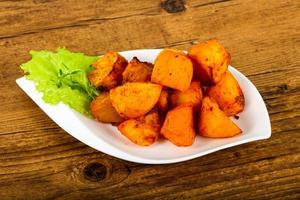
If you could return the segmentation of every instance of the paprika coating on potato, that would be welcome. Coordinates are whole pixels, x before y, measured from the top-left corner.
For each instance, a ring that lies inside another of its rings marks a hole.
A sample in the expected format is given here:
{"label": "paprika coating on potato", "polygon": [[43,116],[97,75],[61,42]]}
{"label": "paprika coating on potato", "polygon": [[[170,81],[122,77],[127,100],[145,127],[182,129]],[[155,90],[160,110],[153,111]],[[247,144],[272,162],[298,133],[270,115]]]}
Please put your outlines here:
{"label": "paprika coating on potato", "polygon": [[119,131],[125,136],[129,139],[136,144],[143,146],[148,146],[154,143],[157,139],[159,134],[160,126],[159,120],[159,116],[157,112],[152,112],[144,116],[140,117],[136,119],[130,119],[123,122],[118,126]]}
{"label": "paprika coating on potato", "polygon": [[96,87],[101,87],[106,89],[110,89],[116,86],[122,82],[122,73],[127,65],[127,60],[119,54],[117,52],[111,51],[101,57],[97,62],[92,65],[95,69],[89,72],[88,77],[92,85]]}
{"label": "paprika coating on potato", "polygon": [[194,143],[195,135],[194,124],[193,105],[191,104],[183,104],[173,109],[168,112],[160,132],[166,138],[174,144],[178,146],[189,146],[193,144]]}
{"label": "paprika coating on potato", "polygon": [[191,59],[193,63],[194,71],[194,78],[201,81],[202,85],[213,85],[219,82],[227,70],[230,62],[230,55],[220,43],[216,40],[211,40],[192,46],[188,51],[188,55]]}
{"label": "paprika coating on potato", "polygon": [[112,105],[111,102],[108,92],[102,92],[99,96],[94,99],[90,104],[90,107],[92,114],[96,120],[97,120],[104,123],[118,123],[122,121],[124,121],[123,120]]}
{"label": "paprika coating on potato", "polygon": [[223,110],[227,116],[232,116],[237,114],[243,111],[244,109],[244,96],[242,91],[237,81],[232,74],[228,71],[227,71],[223,77],[220,82],[213,86],[208,88],[207,93],[207,95],[214,99],[218,104],[221,110]]}
{"label": "paprika coating on potato", "polygon": [[233,122],[230,119],[218,106],[218,105],[214,100],[209,97],[204,97],[202,101],[202,104],[200,112],[199,120],[198,124],[199,134],[206,137],[215,138],[223,138],[232,137],[241,133],[242,132],[240,128]]}
{"label": "paprika coating on potato", "polygon": [[182,92],[178,90],[173,90],[175,91],[171,94],[170,99],[172,107],[176,107],[176,106],[188,103],[192,104],[194,107],[194,111],[198,111],[200,109],[201,101],[203,96],[202,89],[201,85],[199,81],[192,81],[191,85],[190,86],[187,90]]}
{"label": "paprika coating on potato", "polygon": [[144,115],[150,111],[156,104],[160,96],[162,88],[160,85],[148,82],[147,83],[143,82],[128,82],[124,84],[116,87],[110,90],[110,98],[113,106],[117,111],[120,115],[122,117],[127,119],[140,117]]}
{"label": "paprika coating on potato", "polygon": [[159,99],[156,106],[157,106],[157,107],[160,111],[164,113],[165,112],[168,110],[169,106],[169,91],[168,93],[167,89],[163,89],[161,92]]}
{"label": "paprika coating on potato", "polygon": [[154,66],[151,77],[151,81],[162,85],[168,87],[182,91],[184,91],[188,89],[192,79],[193,73],[193,65],[190,59],[186,55],[186,54],[181,51],[172,49],[163,49],[156,58],[155,63],[154,61]]}
{"label": "paprika coating on potato", "polygon": [[147,62],[143,62],[139,61],[137,57],[133,57],[133,58],[128,64],[122,74],[123,79],[122,83],[129,82],[143,82],[150,81],[151,77],[152,70],[153,68],[153,64]]}

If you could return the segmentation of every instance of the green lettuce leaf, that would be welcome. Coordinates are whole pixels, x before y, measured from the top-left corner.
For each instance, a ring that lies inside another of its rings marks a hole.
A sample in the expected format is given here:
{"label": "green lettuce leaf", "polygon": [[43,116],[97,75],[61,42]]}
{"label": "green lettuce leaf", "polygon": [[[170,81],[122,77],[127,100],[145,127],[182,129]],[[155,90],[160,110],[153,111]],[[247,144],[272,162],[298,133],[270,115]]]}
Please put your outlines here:
{"label": "green lettuce leaf", "polygon": [[87,56],[81,53],[74,53],[60,47],[56,52],[46,51],[29,51],[33,58],[26,63],[22,64],[21,67],[25,72],[27,79],[34,81],[36,83],[36,87],[39,92],[43,93],[43,100],[47,103],[55,105],[62,102],[79,112],[87,116],[91,116],[89,105],[92,99],[96,97],[98,94],[97,90],[91,85],[87,77],[87,73],[92,69],[91,64],[95,62],[99,57],[97,56]]}

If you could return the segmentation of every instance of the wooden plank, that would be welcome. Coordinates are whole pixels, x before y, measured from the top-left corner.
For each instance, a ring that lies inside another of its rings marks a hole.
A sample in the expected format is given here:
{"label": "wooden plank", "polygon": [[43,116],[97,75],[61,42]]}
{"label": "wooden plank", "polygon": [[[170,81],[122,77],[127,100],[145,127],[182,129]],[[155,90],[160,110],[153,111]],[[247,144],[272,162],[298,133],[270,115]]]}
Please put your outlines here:
{"label": "wooden plank", "polygon": [[[300,60],[299,56],[300,48],[300,2],[291,0],[261,1],[248,0],[224,1],[212,0],[200,1],[194,0],[188,1],[184,12],[172,14],[166,12],[160,6],[160,1],[105,1],[66,1],[0,1],[0,51],[2,55],[0,62],[0,96],[1,100],[0,121],[0,199],[102,199],[182,199],[186,198],[197,199],[243,199],[247,198],[260,199],[295,199],[300,198],[300,103]],[[271,139],[238,146],[183,163],[168,165],[142,165],[123,161],[95,151],[71,137],[63,131],[42,112],[15,84],[15,79],[23,75],[18,65],[29,59],[28,50],[33,49],[54,49],[62,45],[74,51],[81,51],[93,55],[101,54],[110,49],[121,50],[143,48],[156,48],[173,47],[185,50],[195,43],[210,38],[219,38],[232,54],[232,64],[249,77],[258,88],[266,102],[271,117],[273,134]]]}
{"label": "wooden plank", "polygon": [[[160,7],[161,1],[146,0],[142,1],[137,4],[133,4],[131,0],[124,0],[120,1],[114,0],[108,2],[104,0],[95,1],[91,0],[87,0],[83,3],[80,1],[74,1],[70,0],[64,1],[38,0],[32,1],[4,1],[0,2],[0,25],[4,26],[0,31],[0,38],[15,37],[24,34],[28,34],[45,31],[76,26],[83,26],[91,24],[101,23],[105,21],[117,20],[126,18],[146,16],[166,16],[167,12]],[[188,7],[195,7],[195,8],[208,6],[212,6],[215,4],[226,3],[226,0],[205,0],[200,2],[193,0],[188,2]]]}

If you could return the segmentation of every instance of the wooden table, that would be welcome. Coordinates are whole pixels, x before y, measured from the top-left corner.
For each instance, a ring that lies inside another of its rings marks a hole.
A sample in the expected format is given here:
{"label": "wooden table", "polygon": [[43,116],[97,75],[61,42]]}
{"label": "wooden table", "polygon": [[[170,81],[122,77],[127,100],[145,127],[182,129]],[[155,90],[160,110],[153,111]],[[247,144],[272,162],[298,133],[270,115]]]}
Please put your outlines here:
{"label": "wooden table", "polygon": [[[25,0],[21,1],[5,0],[0,2],[0,95],[1,99],[0,120],[0,199],[228,199],[300,199],[300,0],[187,0],[183,6],[184,1],[172,1],[162,4],[160,0],[145,0],[141,1],[125,0],[96,1],[92,0]],[[226,47],[232,55],[232,65],[246,75],[257,86],[265,101],[270,114],[272,125],[272,137],[267,140],[241,145],[186,162],[167,165],[146,165],[133,163],[114,158],[96,151],[73,138],[55,124],[17,87],[15,80],[23,75],[19,65],[30,59],[29,50],[54,49],[64,46],[71,50],[83,52],[93,55],[98,55],[110,50],[122,51],[130,49],[171,47],[181,49],[188,49],[193,43],[217,37]]]}

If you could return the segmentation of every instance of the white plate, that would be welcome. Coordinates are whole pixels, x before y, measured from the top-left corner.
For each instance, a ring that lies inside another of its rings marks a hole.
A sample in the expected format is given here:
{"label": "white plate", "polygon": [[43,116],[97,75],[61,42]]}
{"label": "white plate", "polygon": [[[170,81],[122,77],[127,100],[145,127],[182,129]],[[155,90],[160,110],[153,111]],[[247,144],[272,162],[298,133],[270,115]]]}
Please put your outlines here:
{"label": "white plate", "polygon": [[[80,114],[61,103],[55,106],[47,104],[42,100],[42,94],[36,91],[34,83],[23,77],[16,80],[17,83],[25,92],[46,114],[64,130],[77,139],[95,149],[115,157],[126,160],[139,163],[158,164],[174,163],[189,160],[195,158],[223,149],[257,140],[265,139],[271,137],[271,127],[268,113],[266,107],[262,98],[255,86],[242,74],[231,66],[229,69],[237,79],[245,95],[245,110],[239,116],[241,117],[237,120],[233,119],[243,131],[243,133],[232,138],[222,139],[211,139],[197,136],[194,145],[187,147],[178,147],[167,141],[168,140],[159,141],[148,147],[143,147],[135,145],[121,134],[116,127],[106,124],[99,123]],[[129,60],[135,55],[142,61],[154,62],[155,58],[161,50],[157,49],[149,49],[145,50],[136,50],[121,52],[122,55]]]}

